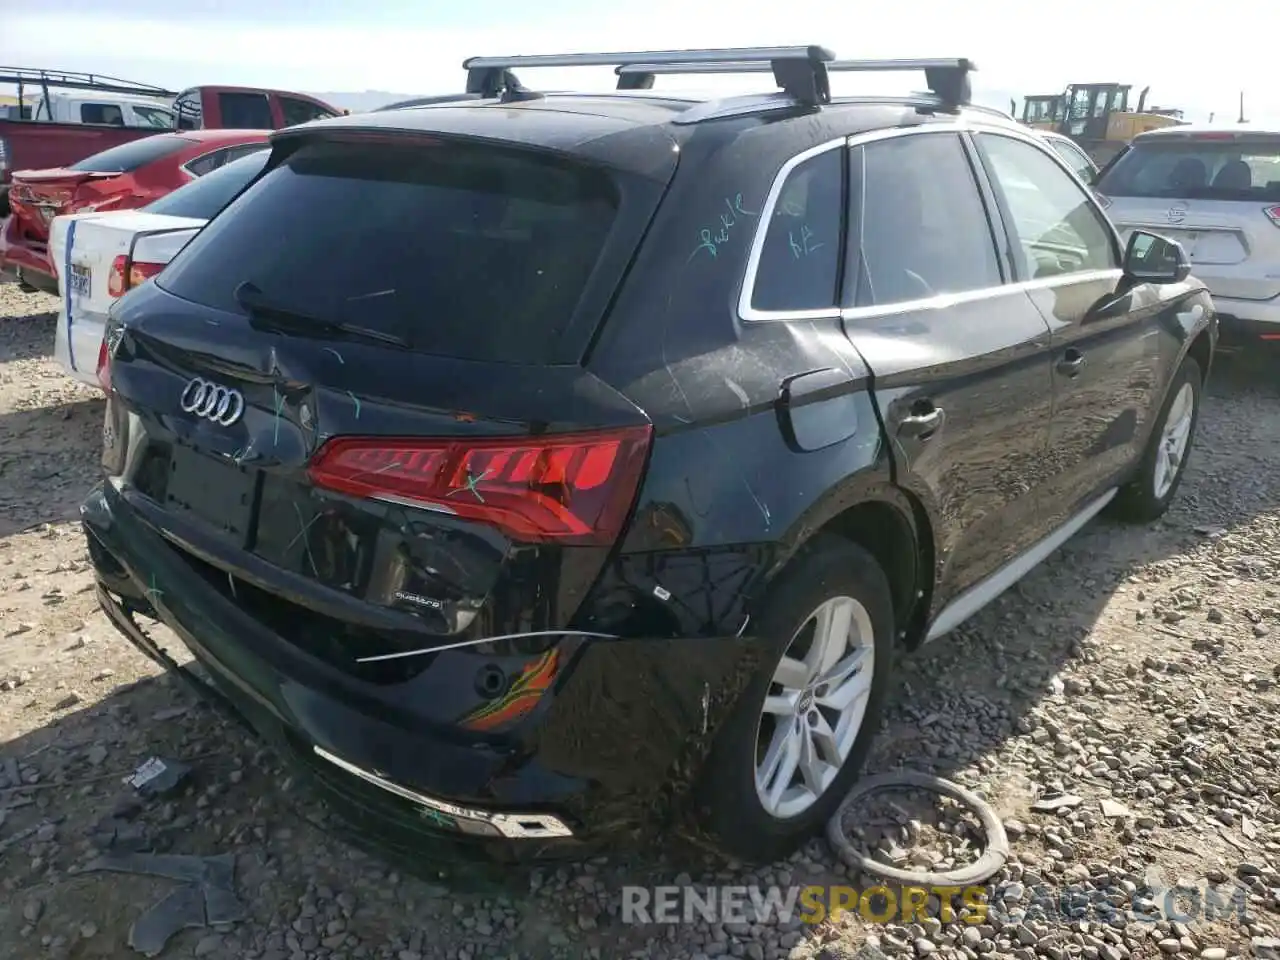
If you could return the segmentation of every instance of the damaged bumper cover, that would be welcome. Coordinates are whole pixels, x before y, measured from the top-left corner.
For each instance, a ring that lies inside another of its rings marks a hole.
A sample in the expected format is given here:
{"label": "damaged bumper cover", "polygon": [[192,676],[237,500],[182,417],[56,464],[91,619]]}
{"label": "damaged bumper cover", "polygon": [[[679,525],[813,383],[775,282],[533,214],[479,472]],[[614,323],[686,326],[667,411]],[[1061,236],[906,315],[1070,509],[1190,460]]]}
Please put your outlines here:
{"label": "damaged bumper cover", "polygon": [[[464,728],[440,712],[438,689],[472,684],[482,656],[465,649],[430,654],[431,666],[403,683],[375,684],[349,675],[293,646],[258,622],[185,564],[177,547],[130,507],[125,495],[110,485],[94,490],[80,510],[98,580],[100,604],[117,629],[151,659],[186,676],[308,774],[347,821],[401,849],[443,839],[458,847],[493,846],[485,854],[503,860],[553,856],[669,822],[679,798],[687,794],[722,714],[728,711],[755,668],[760,648],[751,638],[602,640],[569,631],[553,649],[559,662],[535,709],[501,728]],[[135,613],[157,618],[190,650],[204,677],[194,677],[140,625]]]}

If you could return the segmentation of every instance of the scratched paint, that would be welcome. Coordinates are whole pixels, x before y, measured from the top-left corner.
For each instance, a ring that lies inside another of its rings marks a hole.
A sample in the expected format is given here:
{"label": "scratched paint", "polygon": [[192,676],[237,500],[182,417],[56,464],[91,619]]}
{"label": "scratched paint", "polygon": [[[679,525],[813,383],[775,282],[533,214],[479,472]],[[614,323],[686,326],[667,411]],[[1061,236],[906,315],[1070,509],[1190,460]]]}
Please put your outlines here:
{"label": "scratched paint", "polygon": [[700,252],[705,251],[713,259],[717,258],[719,249],[728,243],[741,218],[758,216],[756,212],[745,209],[741,193],[737,193],[732,199],[727,197],[723,198],[724,211],[718,214],[718,225],[700,229],[698,233],[698,243],[687,260],[692,261]]}
{"label": "scratched paint", "polygon": [[340,364],[345,365],[345,361],[339,351],[331,347],[325,347],[324,350],[334,356],[338,360]]}
{"label": "scratched paint", "polygon": [[277,389],[273,387],[274,408],[273,445],[278,445],[280,425],[281,418],[286,398]]}
{"label": "scratched paint", "polygon": [[354,393],[348,390],[346,393],[353,403],[355,408],[355,416],[357,420],[360,418],[361,410],[361,401]]}
{"label": "scratched paint", "polygon": [[305,553],[314,576],[319,576],[318,568],[315,562],[307,535],[311,527],[319,519],[320,514],[314,515],[309,523],[305,520],[297,503],[292,503],[299,525],[300,531],[289,544],[286,550],[290,549],[301,538]]}
{"label": "scratched paint", "polygon": [[809,256],[825,245],[823,243],[814,241],[814,233],[807,224],[802,224],[800,228],[800,238],[796,238],[795,231],[788,231],[788,241],[794,260]]}

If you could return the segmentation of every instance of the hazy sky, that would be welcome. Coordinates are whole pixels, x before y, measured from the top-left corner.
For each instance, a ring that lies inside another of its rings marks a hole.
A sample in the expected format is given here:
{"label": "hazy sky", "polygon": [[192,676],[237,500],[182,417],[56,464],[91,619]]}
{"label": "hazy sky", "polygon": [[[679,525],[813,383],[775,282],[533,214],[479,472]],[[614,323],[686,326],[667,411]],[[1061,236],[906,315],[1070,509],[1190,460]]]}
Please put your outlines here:
{"label": "hazy sky", "polygon": [[[1155,5],[1109,0],[1078,0],[1062,7],[998,0],[842,4],[831,0],[736,0],[645,0],[631,3],[548,0],[494,4],[406,0],[42,0],[34,4],[0,0],[0,63],[108,73],[175,89],[205,83],[260,85],[315,91],[385,90],[414,95],[462,90],[461,61],[468,55],[807,43],[823,43],[843,58],[966,56],[978,61],[977,100],[1007,108],[1008,96],[1059,91],[1067,82],[1119,82],[1151,87],[1149,105],[1182,107],[1192,121],[1236,119],[1241,89],[1251,118],[1280,119],[1280,87],[1275,84],[1275,32],[1242,24],[1265,8],[1261,3],[1242,4],[1240,16],[1229,16],[1200,1],[1171,0]],[[608,70],[541,70],[521,77],[530,86],[610,89],[613,77]],[[833,78],[834,93],[920,89],[923,80],[843,75]],[[758,87],[763,77],[697,78],[698,89],[737,90]],[[661,88],[688,88],[674,78],[658,78]]]}

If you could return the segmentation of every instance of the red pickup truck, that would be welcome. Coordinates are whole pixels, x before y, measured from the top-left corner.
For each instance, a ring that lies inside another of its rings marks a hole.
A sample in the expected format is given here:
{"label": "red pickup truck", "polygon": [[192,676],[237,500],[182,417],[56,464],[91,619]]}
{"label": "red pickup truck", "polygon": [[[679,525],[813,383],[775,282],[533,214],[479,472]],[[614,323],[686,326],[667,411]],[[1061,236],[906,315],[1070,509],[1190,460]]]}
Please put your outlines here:
{"label": "red pickup truck", "polygon": [[[199,86],[178,93],[135,82],[88,74],[0,67],[0,84],[12,84],[18,87],[19,102],[29,88],[43,89],[46,97],[51,87],[93,90],[105,94],[142,95],[172,99],[177,129],[276,129],[339,114],[338,109],[305,94],[269,89],[225,86]],[[9,214],[8,186],[14,170],[62,168],[115,145],[161,132],[154,127],[130,127],[93,123],[63,123],[34,120],[0,118],[0,220]]]}

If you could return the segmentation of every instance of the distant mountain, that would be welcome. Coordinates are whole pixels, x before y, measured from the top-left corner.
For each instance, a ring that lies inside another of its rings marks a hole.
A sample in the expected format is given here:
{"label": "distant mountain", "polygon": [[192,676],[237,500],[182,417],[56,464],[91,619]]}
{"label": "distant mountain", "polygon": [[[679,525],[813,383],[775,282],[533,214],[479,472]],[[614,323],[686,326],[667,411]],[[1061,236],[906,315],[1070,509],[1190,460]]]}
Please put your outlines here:
{"label": "distant mountain", "polygon": [[362,92],[315,92],[310,95],[341,109],[347,109],[355,113],[371,111],[388,104],[413,98],[424,94],[395,93],[386,91],[367,90]]}

